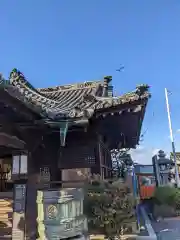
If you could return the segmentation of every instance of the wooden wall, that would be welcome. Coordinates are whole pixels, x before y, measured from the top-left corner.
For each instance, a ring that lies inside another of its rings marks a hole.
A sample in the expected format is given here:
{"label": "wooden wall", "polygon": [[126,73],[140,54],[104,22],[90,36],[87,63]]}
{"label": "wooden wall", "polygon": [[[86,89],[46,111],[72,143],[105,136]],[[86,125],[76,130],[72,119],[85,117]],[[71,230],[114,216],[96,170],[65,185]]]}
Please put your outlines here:
{"label": "wooden wall", "polygon": [[26,217],[27,235],[29,236],[33,234],[36,229],[36,222],[37,214],[36,201],[37,191],[41,186],[41,180],[40,169],[46,167],[49,169],[50,173],[50,180],[53,181],[57,180],[61,180],[60,176],[58,176],[59,171],[58,170],[59,145],[58,139],[53,134],[52,135],[48,135],[43,137],[42,141],[39,141],[39,144],[37,144],[39,139],[34,140],[34,144],[29,144],[30,149],[31,151],[29,155],[28,166],[28,181],[27,200]]}
{"label": "wooden wall", "polygon": [[86,132],[80,131],[82,132],[73,132],[71,133],[67,136],[66,145],[63,149],[62,147],[60,153],[59,163],[58,165],[60,169],[67,169],[90,168],[92,174],[99,174],[105,177],[110,177],[110,173],[109,173],[112,168],[111,156],[110,151],[107,144],[103,141],[103,137],[101,137],[96,133],[90,130]]}
{"label": "wooden wall", "polygon": [[85,168],[89,168],[93,167],[96,163],[97,156],[96,149],[97,142],[96,139],[96,135],[94,135],[90,132],[85,132],[81,131],[79,132],[73,132],[68,134],[66,141],[66,146],[61,148],[60,152],[59,163],[58,165],[60,169]]}

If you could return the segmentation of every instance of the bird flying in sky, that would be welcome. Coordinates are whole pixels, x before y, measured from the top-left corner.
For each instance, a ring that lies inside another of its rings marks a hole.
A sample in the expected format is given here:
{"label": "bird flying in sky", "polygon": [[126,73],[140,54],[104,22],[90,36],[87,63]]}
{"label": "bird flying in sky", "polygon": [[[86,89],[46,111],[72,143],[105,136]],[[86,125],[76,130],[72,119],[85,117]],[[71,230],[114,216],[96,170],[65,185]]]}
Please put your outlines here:
{"label": "bird flying in sky", "polygon": [[124,68],[124,66],[120,66],[120,68],[118,69],[116,69],[116,71],[121,72]]}

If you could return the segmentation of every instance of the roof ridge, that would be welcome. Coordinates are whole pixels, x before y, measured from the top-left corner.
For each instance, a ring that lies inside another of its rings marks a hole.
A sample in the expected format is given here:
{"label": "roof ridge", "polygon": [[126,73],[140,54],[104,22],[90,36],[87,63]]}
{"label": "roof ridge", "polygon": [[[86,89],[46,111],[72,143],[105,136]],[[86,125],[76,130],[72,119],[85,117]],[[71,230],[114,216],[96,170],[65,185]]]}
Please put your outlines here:
{"label": "roof ridge", "polygon": [[90,88],[95,88],[99,86],[103,86],[104,84],[104,80],[98,80],[96,81],[86,81],[79,83],[70,84],[60,85],[52,87],[42,88],[37,88],[38,91],[43,93],[44,92],[48,92],[61,91],[65,91],[81,89]]}
{"label": "roof ridge", "polygon": [[103,76],[105,77],[101,80],[89,80],[81,82],[69,84],[65,84],[56,86],[41,88],[35,88],[39,91],[43,91],[41,92],[45,91],[45,92],[49,90],[49,91],[64,90],[69,90],[71,89],[72,91],[74,87],[74,89],[85,88],[97,87],[99,84],[103,84],[101,85],[104,86],[105,82],[109,84],[112,80],[112,76]]}

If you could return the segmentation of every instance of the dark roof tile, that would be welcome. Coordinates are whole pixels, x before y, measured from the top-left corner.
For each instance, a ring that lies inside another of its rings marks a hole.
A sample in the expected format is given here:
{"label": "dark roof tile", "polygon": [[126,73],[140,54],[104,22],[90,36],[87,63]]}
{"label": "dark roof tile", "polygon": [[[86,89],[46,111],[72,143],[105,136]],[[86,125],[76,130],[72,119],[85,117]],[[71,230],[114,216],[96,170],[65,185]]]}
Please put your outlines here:
{"label": "dark roof tile", "polygon": [[6,90],[14,97],[18,98],[34,110],[42,115],[51,119],[72,118],[91,118],[96,110],[105,109],[136,101],[140,99],[144,99],[148,100],[150,96],[147,85],[143,85],[139,86],[136,90],[130,93],[125,94],[119,97],[103,97],[103,93],[104,89],[108,85],[108,81],[105,77],[104,81],[86,82],[79,84],[60,86],[52,88],[41,88],[37,89],[32,86],[26,79],[22,73],[14,68],[10,75],[9,81],[10,85],[5,85]]}

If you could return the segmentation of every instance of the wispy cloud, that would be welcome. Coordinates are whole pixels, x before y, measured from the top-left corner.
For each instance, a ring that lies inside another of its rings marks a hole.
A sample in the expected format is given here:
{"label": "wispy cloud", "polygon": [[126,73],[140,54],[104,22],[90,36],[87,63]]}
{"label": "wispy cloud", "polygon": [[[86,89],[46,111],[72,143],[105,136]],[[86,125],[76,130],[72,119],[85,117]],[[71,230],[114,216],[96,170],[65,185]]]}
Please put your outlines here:
{"label": "wispy cloud", "polygon": [[152,150],[152,156],[156,155],[159,151],[161,149],[156,149]]}
{"label": "wispy cloud", "polygon": [[138,163],[143,164],[152,164],[152,157],[156,154],[157,154],[160,149],[156,148],[149,148],[142,146],[138,146],[137,149],[131,149],[130,152],[131,155],[133,160]]}

